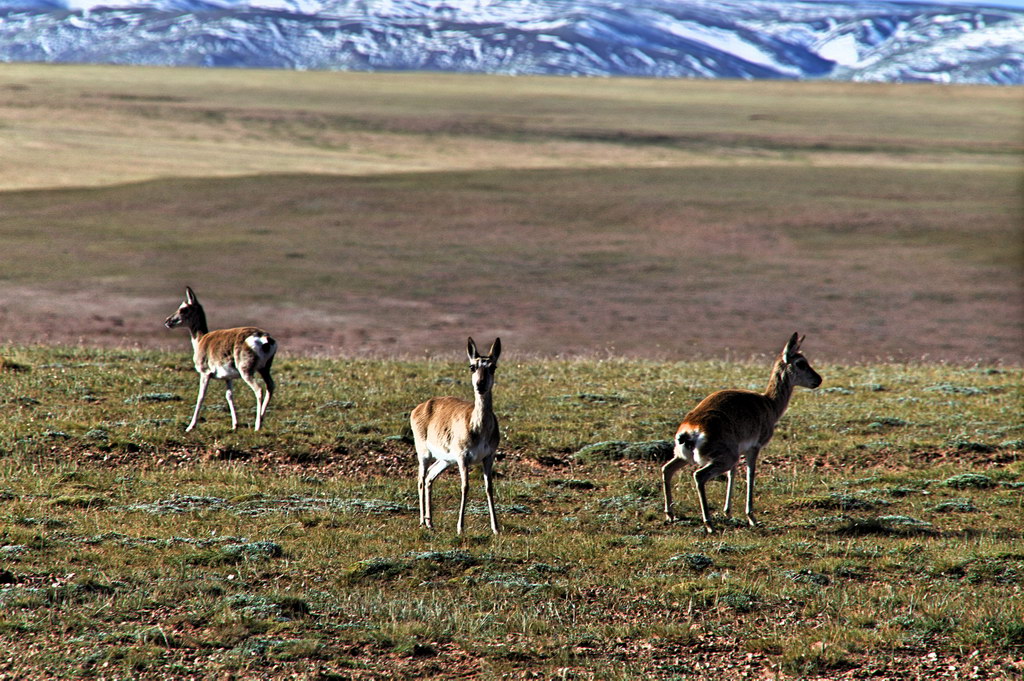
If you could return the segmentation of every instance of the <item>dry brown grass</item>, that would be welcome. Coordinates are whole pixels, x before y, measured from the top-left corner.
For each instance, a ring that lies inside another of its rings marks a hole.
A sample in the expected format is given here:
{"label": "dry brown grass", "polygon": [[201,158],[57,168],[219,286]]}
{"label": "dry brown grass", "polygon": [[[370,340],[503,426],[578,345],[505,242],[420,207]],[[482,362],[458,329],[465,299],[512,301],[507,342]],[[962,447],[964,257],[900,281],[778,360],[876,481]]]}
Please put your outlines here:
{"label": "dry brown grass", "polygon": [[953,161],[974,166],[1013,167],[1021,147],[1020,88],[1001,88],[666,80],[521,78],[411,73],[382,74],[20,65],[7,64],[0,73],[0,106],[5,162],[0,169],[0,188],[92,186],[171,176],[208,177],[280,172],[361,174],[501,168],[628,167],[754,164],[936,166]]}

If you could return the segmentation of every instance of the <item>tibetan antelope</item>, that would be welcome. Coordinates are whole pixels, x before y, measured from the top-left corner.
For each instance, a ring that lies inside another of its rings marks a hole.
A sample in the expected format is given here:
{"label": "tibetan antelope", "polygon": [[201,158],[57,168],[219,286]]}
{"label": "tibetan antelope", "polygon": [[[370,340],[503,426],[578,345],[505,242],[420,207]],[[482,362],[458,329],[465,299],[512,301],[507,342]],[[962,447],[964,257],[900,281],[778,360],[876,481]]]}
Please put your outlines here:
{"label": "tibetan antelope", "polygon": [[729,517],[734,472],[742,454],[745,460],[747,476],[745,513],[750,525],[756,526],[753,508],[754,485],[756,462],[759,452],[771,440],[775,426],[787,407],[795,386],[817,388],[823,380],[799,351],[803,339],[794,333],[774,363],[767,388],[764,393],[745,390],[722,390],[709,395],[685,416],[675,434],[674,456],[662,469],[665,516],[668,521],[673,521],[671,485],[673,475],[688,462],[698,466],[693,474],[705,530],[709,533],[714,531],[710,520],[705,490],[705,482],[724,474],[727,483],[724,512]]}
{"label": "tibetan antelope", "polygon": [[[234,379],[241,378],[254,392],[256,399],[255,430],[259,430],[275,386],[271,373],[271,367],[277,348],[276,341],[264,330],[254,327],[244,327],[209,331],[204,311],[192,289],[187,286],[185,299],[174,314],[166,319],[165,326],[170,329],[182,326],[189,328],[194,354],[194,366],[200,377],[198,395],[194,413],[186,431],[192,431],[197,425],[200,411],[211,377],[227,381],[226,397],[230,410],[233,430],[237,428],[237,417],[233,399],[232,384]],[[256,380],[257,373],[262,377],[266,385],[265,394]]]}
{"label": "tibetan antelope", "polygon": [[435,397],[420,404],[409,414],[418,462],[418,487],[420,510],[420,525],[432,529],[432,507],[431,490],[434,479],[453,462],[458,465],[461,481],[461,496],[457,527],[457,534],[462,535],[467,498],[469,466],[481,463],[491,528],[495,535],[499,532],[493,496],[493,465],[500,437],[498,422],[492,407],[492,389],[501,347],[500,338],[496,339],[486,355],[480,355],[472,338],[468,338],[467,349],[475,398],[473,403],[453,397]]}

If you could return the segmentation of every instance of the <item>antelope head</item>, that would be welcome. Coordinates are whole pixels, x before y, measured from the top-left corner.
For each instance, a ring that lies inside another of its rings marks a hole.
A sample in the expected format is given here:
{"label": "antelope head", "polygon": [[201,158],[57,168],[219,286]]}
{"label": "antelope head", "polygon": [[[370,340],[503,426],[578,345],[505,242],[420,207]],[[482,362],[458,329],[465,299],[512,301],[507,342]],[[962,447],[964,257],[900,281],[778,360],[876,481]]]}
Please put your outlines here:
{"label": "antelope head", "polygon": [[793,385],[814,389],[821,385],[823,379],[811,366],[808,361],[800,352],[800,347],[805,337],[798,337],[798,333],[794,333],[783,350],[782,354],[783,370],[792,377]]}
{"label": "antelope head", "polygon": [[473,377],[473,383],[475,391],[480,394],[487,394],[491,389],[494,382],[494,376],[501,350],[501,343],[500,338],[496,338],[486,355],[480,355],[474,341],[470,336],[468,340],[467,353],[470,363],[469,367]]}
{"label": "antelope head", "polygon": [[190,287],[186,287],[186,293],[185,298],[175,313],[165,320],[165,326],[169,329],[185,326],[191,330],[206,324],[205,323],[205,313],[193,291]]}

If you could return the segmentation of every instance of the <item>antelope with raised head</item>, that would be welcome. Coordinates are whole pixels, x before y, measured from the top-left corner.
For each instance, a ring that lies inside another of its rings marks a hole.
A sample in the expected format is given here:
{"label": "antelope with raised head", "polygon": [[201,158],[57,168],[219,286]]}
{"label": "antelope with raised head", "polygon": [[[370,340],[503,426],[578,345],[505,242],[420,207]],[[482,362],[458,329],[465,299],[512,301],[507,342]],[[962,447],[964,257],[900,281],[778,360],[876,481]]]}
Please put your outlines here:
{"label": "antelope with raised head", "polygon": [[[230,411],[233,430],[237,428],[237,417],[233,399],[233,379],[241,378],[253,391],[256,399],[255,430],[259,430],[275,386],[271,373],[271,368],[278,344],[266,331],[256,327],[242,327],[209,331],[204,311],[191,287],[186,287],[185,299],[174,314],[166,319],[165,326],[170,329],[184,325],[190,332],[193,349],[194,366],[200,377],[198,395],[194,413],[186,431],[192,431],[197,425],[202,404],[211,378],[226,380],[226,396]],[[256,379],[257,374],[263,378],[267,390],[262,389]]]}
{"label": "antelope with raised head", "polygon": [[500,438],[498,422],[492,407],[492,389],[501,347],[500,338],[496,339],[485,356],[480,354],[471,336],[468,340],[467,352],[474,391],[474,401],[470,402],[454,397],[435,397],[420,404],[409,414],[418,461],[418,487],[420,510],[420,525],[432,529],[432,504],[431,493],[433,480],[452,463],[457,464],[461,480],[461,496],[457,527],[457,534],[462,535],[468,491],[468,476],[470,466],[481,463],[491,528],[496,535],[499,531],[493,496],[493,465]]}
{"label": "antelope with raised head", "polygon": [[753,503],[756,462],[759,452],[771,440],[775,427],[788,405],[796,385],[816,389],[823,380],[799,351],[803,340],[794,333],[774,363],[768,385],[764,393],[745,390],[722,390],[709,395],[685,416],[675,434],[674,456],[662,469],[662,477],[666,520],[673,522],[671,485],[673,475],[688,462],[698,466],[693,474],[705,529],[709,534],[714,531],[709,515],[705,489],[706,482],[724,474],[726,478],[726,496],[723,511],[729,517],[733,483],[733,472],[743,455],[747,476],[745,513],[750,526],[756,526]]}

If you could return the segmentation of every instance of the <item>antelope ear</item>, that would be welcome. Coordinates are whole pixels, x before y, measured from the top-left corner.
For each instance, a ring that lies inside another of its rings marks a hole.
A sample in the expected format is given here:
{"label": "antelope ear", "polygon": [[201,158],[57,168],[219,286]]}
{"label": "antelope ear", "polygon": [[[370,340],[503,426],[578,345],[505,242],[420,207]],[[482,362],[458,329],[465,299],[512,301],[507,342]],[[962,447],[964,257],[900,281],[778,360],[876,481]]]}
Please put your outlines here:
{"label": "antelope ear", "polygon": [[197,303],[197,298],[195,295],[193,290],[188,286],[186,286],[186,296],[185,301],[190,305]]}
{"label": "antelope ear", "polygon": [[467,346],[467,354],[470,360],[474,360],[479,357],[476,345],[472,337],[469,336]]}
{"label": "antelope ear", "polygon": [[783,353],[785,361],[790,362],[792,354],[798,351],[802,339],[799,338],[798,333],[794,332],[785,347]]}
{"label": "antelope ear", "polygon": [[500,338],[496,338],[489,350],[489,355],[493,361],[497,361],[500,355],[501,351],[501,343]]}

